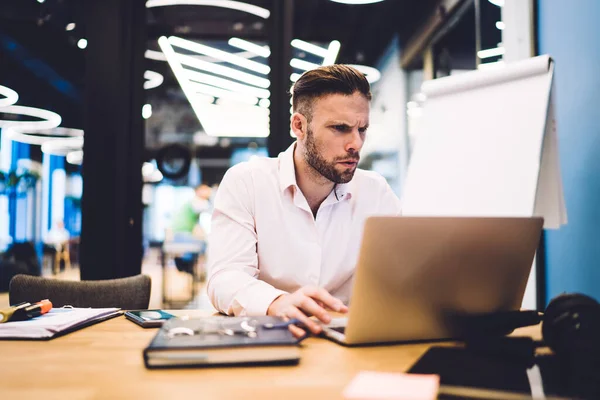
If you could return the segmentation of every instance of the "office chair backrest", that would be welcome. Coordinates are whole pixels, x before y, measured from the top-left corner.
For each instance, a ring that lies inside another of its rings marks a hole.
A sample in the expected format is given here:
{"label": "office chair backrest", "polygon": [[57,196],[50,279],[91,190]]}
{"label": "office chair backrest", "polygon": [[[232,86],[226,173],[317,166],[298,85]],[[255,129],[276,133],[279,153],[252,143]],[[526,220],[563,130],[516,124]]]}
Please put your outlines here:
{"label": "office chair backrest", "polygon": [[22,302],[34,302],[47,298],[52,302],[54,307],[61,307],[65,305],[70,305],[74,307],[91,307],[95,308],[118,307],[124,309],[147,309],[149,304],[151,285],[151,278],[145,275],[139,275],[131,277],[107,280],[93,281],[69,281],[22,275],[17,275],[10,281],[9,294],[10,305]]}

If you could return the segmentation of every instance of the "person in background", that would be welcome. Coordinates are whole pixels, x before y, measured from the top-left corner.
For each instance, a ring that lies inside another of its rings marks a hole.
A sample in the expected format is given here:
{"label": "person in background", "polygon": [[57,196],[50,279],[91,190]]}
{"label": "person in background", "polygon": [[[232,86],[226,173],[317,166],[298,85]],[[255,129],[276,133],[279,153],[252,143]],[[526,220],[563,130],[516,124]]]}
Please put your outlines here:
{"label": "person in background", "polygon": [[50,252],[53,260],[53,272],[57,274],[63,265],[66,267],[70,267],[70,261],[69,246],[70,234],[65,227],[63,220],[56,220],[52,229],[48,232],[45,243],[49,247],[54,248],[54,252]]}
{"label": "person in background", "polygon": [[[331,322],[329,311],[346,312],[365,219],[374,214],[400,215],[400,202],[384,178],[375,172],[357,169],[361,149],[367,136],[371,97],[370,86],[364,74],[347,65],[330,65],[305,72],[292,87],[293,113],[290,126],[298,140],[276,158],[258,158],[235,165],[224,176],[215,199],[208,253],[209,275],[207,289],[211,302],[220,312],[232,315],[269,315],[298,319],[315,334],[321,331],[321,326],[308,316],[314,316],[324,323]],[[306,333],[296,326],[289,327],[297,337]]]}
{"label": "person in background", "polygon": [[57,252],[60,252],[62,249],[68,242],[70,238],[70,233],[65,227],[63,220],[56,220],[53,228],[48,232],[46,242],[48,244],[54,246]]}
{"label": "person in background", "polygon": [[[199,223],[201,213],[210,211],[211,206],[210,201],[212,189],[209,185],[203,183],[196,187],[194,193],[194,197],[183,205],[174,215],[172,225],[172,240],[176,242],[201,242],[199,254],[204,254],[206,234]],[[175,257],[175,264],[180,271],[189,272],[191,273],[196,261],[196,254],[188,253],[180,257]]]}

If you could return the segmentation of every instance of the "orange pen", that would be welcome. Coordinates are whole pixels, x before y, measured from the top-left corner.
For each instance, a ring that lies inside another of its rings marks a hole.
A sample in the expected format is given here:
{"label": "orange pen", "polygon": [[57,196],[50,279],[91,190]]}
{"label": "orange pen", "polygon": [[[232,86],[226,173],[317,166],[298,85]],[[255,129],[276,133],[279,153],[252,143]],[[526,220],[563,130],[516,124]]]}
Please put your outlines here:
{"label": "orange pen", "polygon": [[29,318],[33,318],[41,315],[46,313],[52,309],[52,303],[48,299],[44,299],[25,308],[25,315]]}

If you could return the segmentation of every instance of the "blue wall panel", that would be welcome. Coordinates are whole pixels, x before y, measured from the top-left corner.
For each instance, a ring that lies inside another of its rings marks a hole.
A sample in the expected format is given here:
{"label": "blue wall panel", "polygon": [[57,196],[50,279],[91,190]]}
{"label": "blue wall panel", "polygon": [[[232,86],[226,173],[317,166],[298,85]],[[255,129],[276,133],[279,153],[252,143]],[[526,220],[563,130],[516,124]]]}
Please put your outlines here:
{"label": "blue wall panel", "polygon": [[600,0],[538,0],[538,35],[540,54],[550,54],[556,62],[555,79],[557,117],[561,167],[569,223],[559,230],[547,232],[547,300],[564,291],[585,293],[600,300],[600,41]]}

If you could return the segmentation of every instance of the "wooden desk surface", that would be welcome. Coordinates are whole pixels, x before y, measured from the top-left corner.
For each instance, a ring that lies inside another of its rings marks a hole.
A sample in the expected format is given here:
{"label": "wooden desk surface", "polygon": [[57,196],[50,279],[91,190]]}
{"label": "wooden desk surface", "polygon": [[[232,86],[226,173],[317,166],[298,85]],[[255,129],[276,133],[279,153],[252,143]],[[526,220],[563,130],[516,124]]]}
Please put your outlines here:
{"label": "wooden desk surface", "polygon": [[[143,329],[121,316],[49,341],[0,341],[0,399],[113,399],[128,398],[151,399],[177,399],[200,398],[204,399],[255,398],[265,399],[278,398],[341,399],[343,389],[360,370],[392,372],[405,372],[432,344],[416,344],[353,348],[346,348],[322,338],[309,338],[303,342],[300,365],[294,366],[155,370],[145,369],[141,352],[156,333],[156,329]],[[516,333],[540,337],[539,327],[530,327]],[[178,315],[207,316],[207,311],[173,311]]]}

